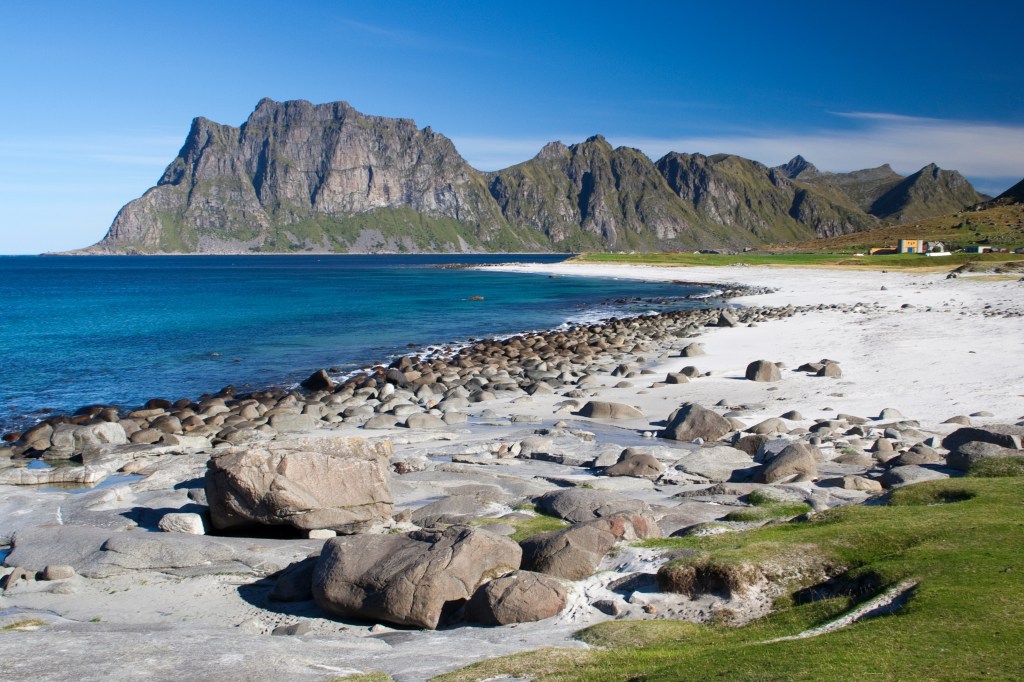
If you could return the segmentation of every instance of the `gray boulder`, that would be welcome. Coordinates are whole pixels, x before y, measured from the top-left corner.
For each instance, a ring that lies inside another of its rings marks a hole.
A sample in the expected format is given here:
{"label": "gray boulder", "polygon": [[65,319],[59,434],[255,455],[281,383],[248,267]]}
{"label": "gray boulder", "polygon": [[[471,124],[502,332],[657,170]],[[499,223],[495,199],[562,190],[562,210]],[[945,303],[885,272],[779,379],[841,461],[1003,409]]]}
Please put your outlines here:
{"label": "gray boulder", "polygon": [[470,620],[486,625],[502,625],[538,621],[555,616],[566,607],[568,593],[558,580],[535,572],[518,571],[509,575],[490,581],[477,589],[467,606],[467,615]]}
{"label": "gray boulder", "polygon": [[948,478],[947,474],[936,470],[914,465],[907,465],[892,468],[886,471],[879,479],[881,484],[886,488],[895,488],[931,480],[938,480]]}
{"label": "gray boulder", "polygon": [[750,363],[747,367],[745,373],[745,379],[758,382],[773,382],[781,380],[781,374],[778,367],[772,362],[767,360],[757,360]]}
{"label": "gray boulder", "polygon": [[205,485],[213,527],[223,530],[253,525],[290,525],[301,530],[331,529],[341,533],[359,532],[390,518],[393,511],[389,459],[391,448],[388,442],[370,442],[357,438],[322,437],[279,441],[215,453],[208,463]]}
{"label": "gray boulder", "polygon": [[647,513],[629,513],[615,515],[579,524],[566,529],[537,535],[522,542],[524,568],[560,578],[571,580],[581,580],[593,575],[602,560],[618,540],[634,540],[660,536],[660,530],[651,515]]}
{"label": "gray boulder", "polygon": [[462,526],[454,526],[442,531],[419,531],[397,535],[364,535],[335,538],[326,542],[314,571],[312,589],[317,604],[327,612],[341,617],[374,620],[415,627],[435,629],[446,615],[469,599],[482,584],[519,568],[523,551],[513,541],[483,530]]}
{"label": "gray boulder", "polygon": [[311,415],[305,414],[279,413],[270,417],[269,423],[270,427],[281,433],[290,433],[305,432],[315,430],[320,424],[320,420]]}
{"label": "gray boulder", "polygon": [[447,426],[446,422],[439,417],[428,413],[417,413],[409,415],[406,419],[406,427],[412,429],[428,429],[443,428]]}
{"label": "gray boulder", "polygon": [[598,419],[608,419],[613,420],[636,419],[643,418],[644,414],[635,407],[621,403],[598,401],[589,401],[578,411],[580,416],[588,417]]}
{"label": "gray boulder", "polygon": [[614,465],[606,469],[604,473],[608,476],[623,476],[643,478],[657,478],[664,470],[664,466],[653,455],[646,453],[628,453],[624,452],[619,461]]}
{"label": "gray boulder", "polygon": [[958,429],[943,439],[942,446],[951,451],[958,449],[961,445],[973,441],[991,443],[1006,448],[1021,449],[1024,438],[1024,426],[1010,425],[990,425],[982,427],[966,427]]}
{"label": "gray boulder", "polygon": [[613,492],[578,488],[552,491],[539,496],[535,502],[540,511],[574,523],[578,523],[623,513],[650,512],[648,505],[643,501],[624,497]]}
{"label": "gray boulder", "polygon": [[946,461],[949,466],[961,471],[970,471],[975,464],[983,459],[990,458],[1024,457],[1024,451],[1000,446],[989,442],[970,441],[961,445],[946,456]]}
{"label": "gray boulder", "polygon": [[668,418],[666,428],[658,433],[661,437],[679,441],[691,441],[697,438],[702,438],[705,442],[717,440],[732,430],[732,426],[726,419],[714,412],[696,403],[684,403],[681,407],[671,413]]}
{"label": "gray boulder", "polygon": [[757,476],[758,482],[769,484],[787,480],[812,480],[818,476],[817,461],[822,457],[816,447],[800,442],[794,442],[787,446],[775,457],[763,465]]}

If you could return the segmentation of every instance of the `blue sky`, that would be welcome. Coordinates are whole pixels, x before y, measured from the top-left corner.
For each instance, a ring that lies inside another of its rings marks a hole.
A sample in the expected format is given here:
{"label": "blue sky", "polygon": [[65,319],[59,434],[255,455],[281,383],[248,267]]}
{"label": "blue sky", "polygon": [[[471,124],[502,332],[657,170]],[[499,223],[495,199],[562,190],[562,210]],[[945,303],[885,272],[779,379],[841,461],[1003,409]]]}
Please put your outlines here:
{"label": "blue sky", "polygon": [[488,171],[531,158],[546,141],[578,142],[595,133],[658,157],[667,152],[737,153],[775,166],[800,153],[824,170],[843,171],[889,163],[906,175],[930,162],[963,171],[983,192],[998,193],[1024,176],[1024,72],[1019,51],[1024,5],[1012,2],[729,2],[522,2],[195,2],[184,0],[175,3],[81,2],[4,3],[0,23],[0,253],[32,253],[81,247],[101,239],[119,207],[152,186],[181,146],[192,118],[201,115],[226,124],[241,125],[260,98],[347,101],[364,113],[411,118],[452,138],[471,165]]}

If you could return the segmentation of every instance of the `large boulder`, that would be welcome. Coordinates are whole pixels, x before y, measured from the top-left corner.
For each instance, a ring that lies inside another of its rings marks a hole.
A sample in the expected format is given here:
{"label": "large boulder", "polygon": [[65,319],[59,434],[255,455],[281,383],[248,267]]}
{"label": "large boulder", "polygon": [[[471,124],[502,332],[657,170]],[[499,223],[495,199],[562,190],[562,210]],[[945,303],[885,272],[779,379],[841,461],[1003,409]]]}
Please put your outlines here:
{"label": "large boulder", "polygon": [[624,497],[613,492],[580,488],[550,491],[537,498],[535,502],[539,510],[572,523],[578,523],[623,513],[648,512],[651,510],[646,503],[640,500]]}
{"label": "large boulder", "polygon": [[224,530],[253,525],[289,525],[302,530],[331,529],[341,533],[359,532],[390,518],[393,510],[389,461],[391,447],[388,441],[369,442],[358,438],[320,437],[271,442],[247,447],[233,448],[215,453],[208,463],[205,485],[213,528]]}
{"label": "large boulder", "polygon": [[970,441],[961,445],[946,456],[946,462],[951,467],[963,471],[970,471],[977,462],[990,458],[1000,458],[1017,457],[1024,458],[1024,451],[1000,446],[989,442],[977,441]]}
{"label": "large boulder", "polygon": [[570,580],[582,580],[594,574],[603,559],[618,540],[635,540],[660,536],[660,530],[650,513],[624,513],[579,524],[563,530],[544,533],[522,541],[523,568]]}
{"label": "large boulder", "polygon": [[725,418],[710,410],[696,403],[685,403],[668,417],[666,428],[658,433],[661,437],[679,441],[691,441],[698,438],[708,441],[717,440],[732,430],[732,426]]}
{"label": "large boulder", "polygon": [[745,379],[758,382],[773,382],[781,380],[781,374],[778,367],[772,362],[767,360],[757,360],[752,362],[746,367],[745,374]]}
{"label": "large boulder", "polygon": [[800,442],[793,442],[782,450],[779,454],[763,465],[757,476],[758,482],[769,484],[789,480],[812,480],[818,476],[817,461],[822,458],[816,447]]}
{"label": "large boulder", "polygon": [[629,419],[639,419],[644,417],[643,413],[635,407],[621,403],[598,401],[589,401],[580,409],[578,415],[598,419],[620,420]]}
{"label": "large boulder", "polygon": [[1021,449],[1024,441],[1024,426],[1010,425],[990,425],[982,427],[966,427],[958,429],[943,439],[942,446],[951,451],[958,449],[961,445],[973,441],[990,443],[1006,448]]}
{"label": "large boulder", "polygon": [[467,607],[467,615],[470,620],[486,625],[503,625],[526,622],[534,622],[555,616],[563,610],[567,602],[567,591],[558,580],[535,572],[519,571],[486,583],[475,592]]}
{"label": "large boulder", "polygon": [[624,452],[617,463],[605,470],[605,475],[616,477],[621,476],[644,478],[656,478],[664,472],[664,466],[652,455],[648,453],[636,453]]}
{"label": "large boulder", "polygon": [[483,583],[519,569],[522,551],[514,541],[484,530],[463,526],[454,526],[442,531],[423,530],[400,535],[364,535],[333,538],[325,544],[315,569],[312,582],[314,599],[324,611],[342,617],[381,621],[408,626],[433,629],[448,615],[466,602]]}

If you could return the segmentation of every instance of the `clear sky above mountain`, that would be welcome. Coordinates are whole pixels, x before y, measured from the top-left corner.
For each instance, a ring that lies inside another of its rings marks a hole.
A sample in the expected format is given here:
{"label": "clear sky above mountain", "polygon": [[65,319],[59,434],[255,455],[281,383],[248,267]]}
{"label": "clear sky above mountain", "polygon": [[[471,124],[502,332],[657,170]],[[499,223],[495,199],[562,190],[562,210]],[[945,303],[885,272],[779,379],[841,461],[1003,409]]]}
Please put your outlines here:
{"label": "clear sky above mountain", "polygon": [[657,158],[666,152],[736,153],[775,166],[800,153],[823,170],[845,171],[888,163],[905,175],[931,162],[963,172],[984,192],[996,194],[1024,177],[1024,94],[1019,35],[1024,5],[1010,2],[705,3],[677,2],[358,3],[352,2],[180,2],[173,3],[81,2],[5,3],[0,38],[3,105],[0,109],[0,253],[29,253],[86,246],[102,237],[119,207],[152,186],[180,148],[194,115],[238,126],[261,98],[346,101],[367,114],[409,117],[452,138],[471,165],[486,171],[531,158],[546,141],[578,142],[596,133]]}

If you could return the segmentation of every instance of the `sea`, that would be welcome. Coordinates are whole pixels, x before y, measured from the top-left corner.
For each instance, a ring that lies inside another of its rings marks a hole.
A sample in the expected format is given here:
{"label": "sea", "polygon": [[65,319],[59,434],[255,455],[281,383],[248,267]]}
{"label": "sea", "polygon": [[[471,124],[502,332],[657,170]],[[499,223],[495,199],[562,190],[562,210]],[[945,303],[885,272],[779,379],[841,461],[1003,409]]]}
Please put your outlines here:
{"label": "sea", "polygon": [[154,397],[194,399],[230,385],[240,392],[296,384],[318,369],[327,368],[340,376],[405,353],[426,352],[430,347],[463,345],[470,339],[497,337],[608,318],[707,306],[712,290],[698,285],[572,276],[513,273],[454,265],[482,266],[505,262],[559,262],[565,255],[457,255],[137,256],[0,256],[0,430],[21,428],[53,414],[66,414],[91,403],[135,407]]}

